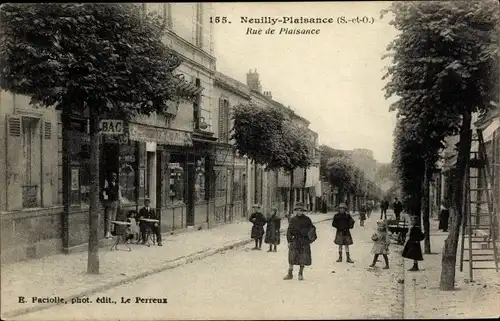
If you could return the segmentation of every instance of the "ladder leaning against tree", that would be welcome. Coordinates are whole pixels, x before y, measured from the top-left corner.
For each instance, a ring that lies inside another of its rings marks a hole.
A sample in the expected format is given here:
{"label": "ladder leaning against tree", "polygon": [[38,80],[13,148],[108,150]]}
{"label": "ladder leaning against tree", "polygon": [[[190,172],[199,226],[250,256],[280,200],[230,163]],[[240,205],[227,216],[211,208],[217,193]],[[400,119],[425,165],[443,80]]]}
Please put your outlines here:
{"label": "ladder leaning against tree", "polygon": [[[494,198],[499,196],[493,194],[490,168],[483,136],[481,130],[477,129],[473,142],[477,142],[477,150],[470,150],[471,157],[468,163],[467,170],[467,174],[468,178],[465,182],[465,193],[464,212],[462,228],[461,242],[460,271],[463,271],[463,262],[469,262],[469,269],[470,281],[473,282],[473,271],[481,269],[494,269],[499,272],[498,231],[498,227],[496,202]],[[463,257],[467,249],[467,258]],[[494,262],[494,267],[489,263],[483,262]]]}

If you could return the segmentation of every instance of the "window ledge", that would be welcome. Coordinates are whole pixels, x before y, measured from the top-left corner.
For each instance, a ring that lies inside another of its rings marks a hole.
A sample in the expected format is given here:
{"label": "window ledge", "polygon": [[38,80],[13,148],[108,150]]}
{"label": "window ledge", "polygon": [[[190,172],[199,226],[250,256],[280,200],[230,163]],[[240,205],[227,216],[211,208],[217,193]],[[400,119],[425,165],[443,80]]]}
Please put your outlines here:
{"label": "window ledge", "polygon": [[63,205],[57,205],[49,207],[41,208],[43,207],[35,208],[30,208],[13,211],[0,212],[0,216],[2,220],[6,219],[15,218],[16,220],[22,218],[26,218],[42,216],[59,215],[63,210]]}

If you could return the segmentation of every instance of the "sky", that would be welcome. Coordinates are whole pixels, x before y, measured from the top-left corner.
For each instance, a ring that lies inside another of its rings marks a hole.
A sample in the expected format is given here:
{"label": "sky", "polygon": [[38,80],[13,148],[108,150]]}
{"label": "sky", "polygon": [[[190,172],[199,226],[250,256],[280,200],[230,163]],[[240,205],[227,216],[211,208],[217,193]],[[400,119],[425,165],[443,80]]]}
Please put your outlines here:
{"label": "sky", "polygon": [[[388,112],[391,101],[384,98],[383,87],[385,83],[382,79],[390,60],[381,58],[390,42],[398,33],[389,23],[390,16],[380,19],[380,11],[389,6],[390,2],[345,2],[234,3],[214,3],[212,17],[225,15],[230,23],[214,25],[214,54],[217,59],[217,70],[245,84],[248,70],[258,69],[263,90],[272,92],[273,99],[290,106],[298,114],[311,122],[309,128],[319,133],[319,143],[338,149],[368,148],[372,150],[377,161],[390,163],[393,143],[392,133],[396,122],[395,112]],[[284,17],[333,17],[336,22],[338,17],[369,17],[373,24],[284,24],[279,22],[274,25],[241,23],[241,18]],[[276,29],[276,34],[283,28],[320,29],[320,35],[308,35],[264,34],[268,28]],[[263,29],[261,35],[246,35],[248,27],[255,29]]]}

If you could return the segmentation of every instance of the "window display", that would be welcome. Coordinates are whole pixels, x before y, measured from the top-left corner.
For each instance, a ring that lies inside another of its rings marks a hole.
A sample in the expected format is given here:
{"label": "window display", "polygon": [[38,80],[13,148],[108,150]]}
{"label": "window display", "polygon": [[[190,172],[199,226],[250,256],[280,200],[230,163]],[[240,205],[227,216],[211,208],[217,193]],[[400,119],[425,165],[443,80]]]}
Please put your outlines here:
{"label": "window display", "polygon": [[168,197],[170,205],[184,204],[186,197],[186,176],[185,155],[179,154],[170,154],[170,161],[168,166],[169,174],[169,186]]}

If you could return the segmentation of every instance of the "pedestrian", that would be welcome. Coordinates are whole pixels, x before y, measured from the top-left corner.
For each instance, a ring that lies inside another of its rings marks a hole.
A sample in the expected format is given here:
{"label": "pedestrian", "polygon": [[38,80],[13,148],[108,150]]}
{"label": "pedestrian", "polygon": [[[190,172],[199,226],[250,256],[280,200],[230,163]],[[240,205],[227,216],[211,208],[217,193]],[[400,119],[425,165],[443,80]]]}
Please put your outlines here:
{"label": "pedestrian", "polygon": [[105,214],[106,227],[105,238],[112,238],[112,221],[116,220],[122,197],[120,187],[117,181],[117,174],[112,172],[108,180],[105,180],[104,188],[102,193],[103,195]]}
{"label": "pedestrian", "polygon": [[341,203],[339,206],[339,211],[334,217],[332,221],[332,225],[336,230],[336,234],[334,242],[335,244],[339,245],[339,257],[337,262],[342,262],[342,247],[345,246],[346,256],[346,263],[354,263],[351,259],[349,250],[349,246],[353,244],[353,240],[350,231],[354,226],[354,220],[351,215],[347,211],[347,207],[345,203]]}
{"label": "pedestrian", "polygon": [[424,238],[425,236],[421,229],[418,225],[418,216],[412,216],[411,221],[411,227],[409,231],[409,236],[407,241],[402,252],[402,257],[410,259],[414,261],[413,267],[408,271],[418,271],[419,269],[418,265],[418,261],[423,261],[422,249],[420,243]]}
{"label": "pedestrian", "polygon": [[287,231],[287,239],[289,251],[288,252],[288,258],[289,266],[288,273],[284,278],[284,280],[289,280],[293,278],[293,266],[298,264],[299,268],[298,279],[303,281],[303,271],[305,266],[310,266],[312,263],[312,257],[310,244],[316,239],[315,227],[309,217],[305,215],[305,208],[303,203],[297,203],[294,208],[296,215],[291,218]]}
{"label": "pedestrian", "polygon": [[253,209],[253,213],[248,220],[253,223],[251,230],[251,237],[255,242],[255,246],[252,250],[261,250],[262,242],[264,234],[264,225],[266,224],[266,220],[265,216],[261,212],[261,206],[258,204],[254,204]]}
{"label": "pedestrian", "polygon": [[281,218],[277,214],[278,210],[276,206],[272,208],[272,213],[267,215],[267,221],[265,237],[264,243],[269,244],[269,248],[268,252],[277,252],[277,247],[280,243],[280,238]]}
{"label": "pedestrian", "polygon": [[360,207],[359,213],[360,221],[360,226],[363,226],[364,228],[364,222],[366,219],[367,208],[366,204],[362,204]]}
{"label": "pedestrian", "polygon": [[387,217],[387,210],[389,206],[389,204],[388,200],[384,199],[381,203],[380,205],[381,211],[381,215],[380,220],[385,219],[386,221]]}
{"label": "pedestrian", "polygon": [[374,243],[371,253],[374,254],[373,263],[369,266],[374,268],[378,259],[379,255],[382,255],[384,259],[386,265],[385,265],[384,269],[389,269],[389,260],[388,258],[390,241],[387,224],[383,221],[377,222],[377,227],[376,231],[371,238]]}
{"label": "pedestrian", "polygon": [[446,204],[446,203],[443,202],[443,204],[441,206],[439,218],[439,224],[438,229],[444,231],[442,232],[446,232],[448,231],[449,219],[450,214],[449,209]]}
{"label": "pedestrian", "polygon": [[393,204],[393,209],[396,217],[396,221],[399,222],[400,218],[400,215],[403,209],[403,205],[401,201],[398,200],[398,198],[395,198],[395,200]]}
{"label": "pedestrian", "polygon": [[151,223],[152,222],[141,221],[142,218],[147,219],[152,219],[160,221],[160,219],[153,208],[151,208],[151,202],[149,198],[144,199],[144,207],[139,210],[139,218],[140,222],[139,226],[141,234],[142,244],[146,244],[147,240],[147,235],[148,230],[152,232],[156,235],[156,241],[158,246],[162,246],[162,238],[161,233],[160,226],[159,222]]}

